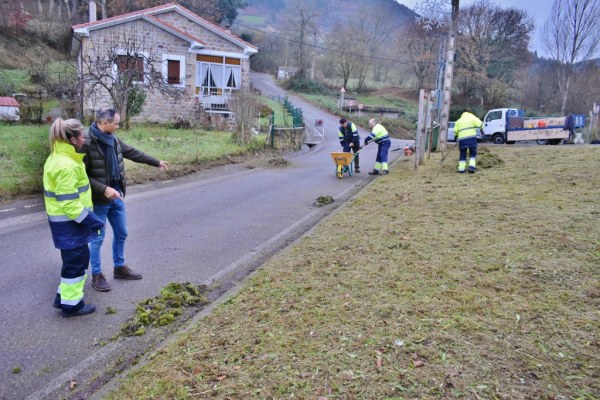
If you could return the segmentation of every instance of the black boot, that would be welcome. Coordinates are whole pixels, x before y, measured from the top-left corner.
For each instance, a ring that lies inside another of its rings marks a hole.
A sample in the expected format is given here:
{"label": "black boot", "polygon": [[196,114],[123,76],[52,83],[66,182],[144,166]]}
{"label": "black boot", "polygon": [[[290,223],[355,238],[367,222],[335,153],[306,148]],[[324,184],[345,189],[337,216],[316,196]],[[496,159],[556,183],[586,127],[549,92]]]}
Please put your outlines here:
{"label": "black boot", "polygon": [[380,174],[379,170],[378,170],[375,169],[367,174],[371,175],[380,175]]}

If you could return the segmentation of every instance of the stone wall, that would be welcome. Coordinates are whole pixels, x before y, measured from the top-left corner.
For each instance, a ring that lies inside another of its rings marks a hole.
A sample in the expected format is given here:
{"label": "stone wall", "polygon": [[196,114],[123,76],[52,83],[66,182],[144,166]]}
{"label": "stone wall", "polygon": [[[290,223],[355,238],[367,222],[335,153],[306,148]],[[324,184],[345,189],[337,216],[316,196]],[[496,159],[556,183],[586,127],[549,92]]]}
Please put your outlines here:
{"label": "stone wall", "polygon": [[293,128],[278,128],[273,128],[273,134],[269,138],[269,144],[274,147],[281,150],[300,150],[305,142],[305,127]]}

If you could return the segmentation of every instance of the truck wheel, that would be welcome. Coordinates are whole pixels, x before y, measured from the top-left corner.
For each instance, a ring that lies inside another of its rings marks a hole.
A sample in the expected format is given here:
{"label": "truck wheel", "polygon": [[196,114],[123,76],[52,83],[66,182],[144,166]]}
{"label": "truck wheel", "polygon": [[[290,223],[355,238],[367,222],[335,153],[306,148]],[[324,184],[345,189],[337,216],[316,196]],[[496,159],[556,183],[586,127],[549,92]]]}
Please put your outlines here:
{"label": "truck wheel", "polygon": [[539,145],[546,145],[548,144],[548,140],[536,140],[536,143]]}
{"label": "truck wheel", "polygon": [[504,141],[504,137],[502,134],[498,133],[497,133],[492,136],[492,143],[497,144],[502,144],[506,141]]}
{"label": "truck wheel", "polygon": [[549,145],[557,145],[561,143],[562,139],[549,139],[548,142]]}

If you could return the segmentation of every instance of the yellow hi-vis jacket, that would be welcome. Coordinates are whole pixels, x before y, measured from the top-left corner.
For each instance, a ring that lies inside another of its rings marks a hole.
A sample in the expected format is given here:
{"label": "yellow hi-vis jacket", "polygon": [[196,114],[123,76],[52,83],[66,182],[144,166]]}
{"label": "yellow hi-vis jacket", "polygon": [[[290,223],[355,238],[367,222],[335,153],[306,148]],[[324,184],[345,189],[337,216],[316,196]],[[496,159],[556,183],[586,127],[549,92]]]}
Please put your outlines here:
{"label": "yellow hi-vis jacket", "polygon": [[56,142],[53,149],[44,166],[43,178],[45,205],[54,242],[56,248],[65,250],[74,249],[90,242],[104,224],[92,211],[91,191],[83,160],[84,155],[76,153],[74,146],[65,142]]}
{"label": "yellow hi-vis jacket", "polygon": [[465,111],[461,116],[456,122],[454,128],[454,133],[456,138],[460,141],[460,140],[472,137],[476,137],[477,133],[477,128],[481,128],[483,124],[481,120],[471,113]]}
{"label": "yellow hi-vis jacket", "polygon": [[372,131],[365,139],[365,144],[366,144],[372,140],[374,140],[376,144],[380,144],[387,141],[390,141],[389,135],[386,129],[380,124],[377,124],[373,126]]}

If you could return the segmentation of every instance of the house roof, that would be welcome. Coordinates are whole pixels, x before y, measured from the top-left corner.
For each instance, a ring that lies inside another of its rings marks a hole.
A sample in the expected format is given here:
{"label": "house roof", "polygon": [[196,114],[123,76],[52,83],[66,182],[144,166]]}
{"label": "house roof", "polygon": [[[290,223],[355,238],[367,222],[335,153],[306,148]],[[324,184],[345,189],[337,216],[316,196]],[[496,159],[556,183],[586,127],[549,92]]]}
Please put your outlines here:
{"label": "house roof", "polygon": [[153,7],[96,21],[80,24],[73,26],[74,31],[77,36],[89,36],[89,32],[94,30],[101,29],[120,24],[142,19],[189,42],[193,48],[202,48],[206,46],[203,42],[188,33],[176,28],[160,19],[160,14],[173,11],[185,17],[226,40],[243,48],[245,54],[255,54],[258,48],[234,35],[229,31],[222,28],[195,14],[191,11],[180,5],[173,3],[169,3],[164,5]]}
{"label": "house roof", "polygon": [[20,107],[20,104],[14,98],[10,97],[0,97],[0,106],[5,107]]}

